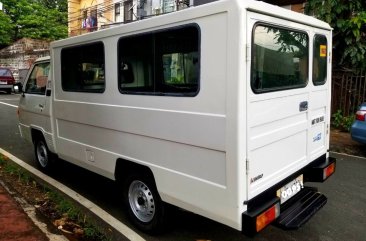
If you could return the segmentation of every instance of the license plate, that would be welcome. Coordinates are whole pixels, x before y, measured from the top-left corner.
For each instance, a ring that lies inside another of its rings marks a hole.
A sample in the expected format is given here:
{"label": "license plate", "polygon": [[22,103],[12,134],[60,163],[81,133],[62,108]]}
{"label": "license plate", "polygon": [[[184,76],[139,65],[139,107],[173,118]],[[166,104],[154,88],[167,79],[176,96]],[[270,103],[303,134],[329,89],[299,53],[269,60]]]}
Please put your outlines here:
{"label": "license plate", "polygon": [[281,204],[284,203],[299,192],[300,192],[303,187],[303,175],[300,175],[295,179],[284,186],[281,189],[277,190],[277,195],[280,199]]}
{"label": "license plate", "polygon": [[0,81],[0,84],[7,84],[6,80],[5,82],[3,82],[5,81]]}

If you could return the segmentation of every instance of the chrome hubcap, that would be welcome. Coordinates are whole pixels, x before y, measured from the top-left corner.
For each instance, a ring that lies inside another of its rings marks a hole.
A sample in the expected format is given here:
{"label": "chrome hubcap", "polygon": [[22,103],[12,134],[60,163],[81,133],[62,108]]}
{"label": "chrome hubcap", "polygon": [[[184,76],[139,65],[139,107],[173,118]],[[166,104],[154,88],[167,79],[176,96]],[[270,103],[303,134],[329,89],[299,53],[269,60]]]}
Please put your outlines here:
{"label": "chrome hubcap", "polygon": [[130,184],[130,185],[128,193],[129,203],[132,210],[134,214],[140,221],[145,222],[149,222],[153,219],[155,212],[155,205],[153,196],[151,192],[148,187],[143,182],[136,180]]}

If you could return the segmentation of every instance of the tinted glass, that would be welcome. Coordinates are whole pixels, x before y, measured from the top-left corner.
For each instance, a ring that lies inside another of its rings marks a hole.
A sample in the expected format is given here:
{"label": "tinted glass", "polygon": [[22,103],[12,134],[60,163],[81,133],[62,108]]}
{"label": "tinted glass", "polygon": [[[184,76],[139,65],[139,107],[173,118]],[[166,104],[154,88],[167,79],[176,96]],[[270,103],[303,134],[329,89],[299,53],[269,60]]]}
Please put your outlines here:
{"label": "tinted glass", "polygon": [[313,56],[313,81],[314,85],[321,85],[325,83],[326,82],[327,72],[327,44],[327,40],[325,36],[321,35],[317,35],[314,37]]}
{"label": "tinted glass", "polygon": [[308,37],[306,33],[291,30],[272,26],[266,26],[258,25],[254,27],[253,36],[252,51],[251,74],[251,85],[254,92],[258,93],[283,90],[285,89],[298,88],[306,86],[308,78]]}
{"label": "tinted glass", "polygon": [[122,93],[129,94],[169,95],[174,96],[192,96],[196,95],[199,89],[199,65],[200,61],[199,44],[199,33],[197,27],[193,26],[186,26],[186,27],[167,30],[129,37],[123,38],[119,40],[119,88]]}
{"label": "tinted glass", "polygon": [[61,75],[62,87],[64,91],[79,92],[94,92],[99,93],[104,92],[105,88],[105,66],[104,47],[103,43],[99,42],[91,44],[68,48],[62,49],[61,54]]}

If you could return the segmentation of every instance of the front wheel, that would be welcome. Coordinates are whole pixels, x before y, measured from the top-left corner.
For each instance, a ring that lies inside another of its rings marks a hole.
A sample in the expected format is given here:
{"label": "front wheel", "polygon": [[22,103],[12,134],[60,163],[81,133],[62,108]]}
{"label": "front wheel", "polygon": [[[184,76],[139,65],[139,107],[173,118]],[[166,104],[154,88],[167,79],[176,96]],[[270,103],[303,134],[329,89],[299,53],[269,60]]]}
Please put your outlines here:
{"label": "front wheel", "polygon": [[53,160],[52,154],[49,150],[45,141],[43,138],[37,138],[34,143],[35,153],[35,155],[37,162],[38,165],[42,171],[48,171],[51,169]]}
{"label": "front wheel", "polygon": [[128,212],[129,217],[133,224],[142,231],[147,233],[154,234],[160,233],[163,229],[165,225],[165,212],[166,212],[164,203],[162,201],[157,191],[155,183],[153,177],[145,173],[134,173],[129,175],[126,179],[124,183],[123,194],[124,202]]}

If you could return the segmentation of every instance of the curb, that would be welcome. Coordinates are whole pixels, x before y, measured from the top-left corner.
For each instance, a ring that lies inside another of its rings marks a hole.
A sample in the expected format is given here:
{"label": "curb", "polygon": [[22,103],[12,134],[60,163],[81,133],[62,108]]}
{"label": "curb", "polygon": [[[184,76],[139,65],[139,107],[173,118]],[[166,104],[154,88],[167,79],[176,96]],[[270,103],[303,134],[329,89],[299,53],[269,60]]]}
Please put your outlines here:
{"label": "curb", "polygon": [[360,160],[366,161],[366,157],[362,157],[348,154],[343,153],[335,152],[330,151],[330,155],[333,157],[338,158],[348,158],[346,157],[354,158]]}
{"label": "curb", "polygon": [[93,214],[99,217],[102,221],[110,226],[114,229],[121,235],[125,237],[130,240],[137,241],[147,241],[124,224],[109,214],[101,208],[92,202],[61,183],[50,177],[16,157],[10,153],[1,148],[0,149],[0,153],[7,157],[12,161],[32,174],[43,181],[47,184],[55,188],[59,191],[63,193],[89,211]]}

